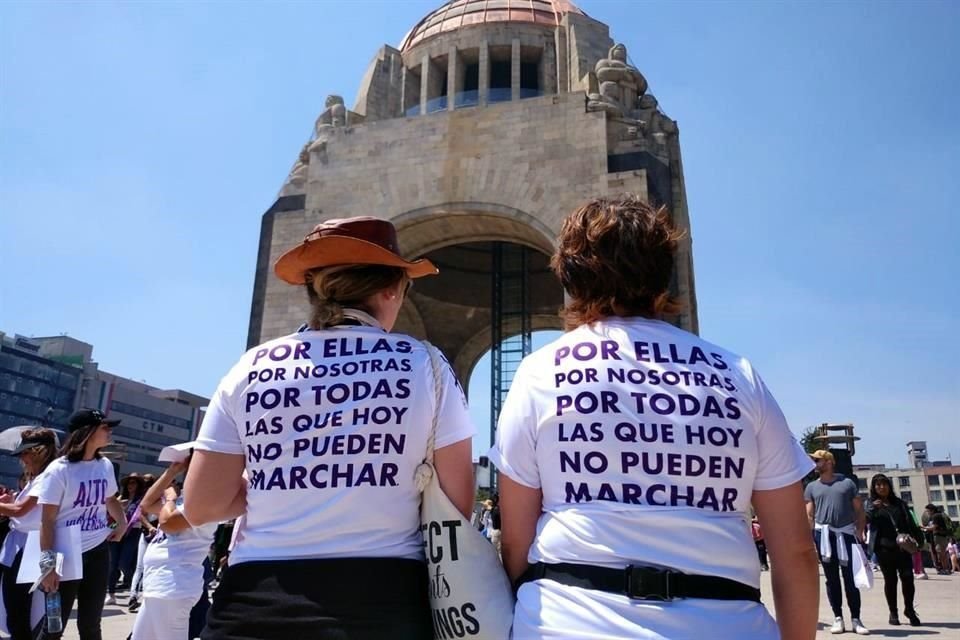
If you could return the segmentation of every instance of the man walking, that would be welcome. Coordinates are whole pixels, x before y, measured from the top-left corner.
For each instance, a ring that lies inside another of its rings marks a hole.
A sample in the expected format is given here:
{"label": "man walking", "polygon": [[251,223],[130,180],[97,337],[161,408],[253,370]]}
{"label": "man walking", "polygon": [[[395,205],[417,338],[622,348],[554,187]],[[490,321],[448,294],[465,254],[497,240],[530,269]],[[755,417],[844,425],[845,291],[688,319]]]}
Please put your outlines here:
{"label": "man walking", "polygon": [[860,560],[859,549],[854,550],[854,544],[864,540],[865,514],[856,483],[842,475],[834,472],[835,462],[833,454],[825,449],[811,454],[820,478],[806,486],[804,494],[808,518],[812,527],[825,577],[827,596],[836,620],[830,632],[836,634],[845,632],[842,608],[841,574],[851,616],[852,631],[865,636],[870,633],[860,620],[861,600],[860,593],[854,582],[854,564]]}
{"label": "man walking", "polygon": [[951,529],[948,517],[944,512],[943,508],[929,503],[925,508],[923,519],[924,529],[929,535],[931,542],[931,548],[938,575],[950,575],[952,566],[947,551]]}

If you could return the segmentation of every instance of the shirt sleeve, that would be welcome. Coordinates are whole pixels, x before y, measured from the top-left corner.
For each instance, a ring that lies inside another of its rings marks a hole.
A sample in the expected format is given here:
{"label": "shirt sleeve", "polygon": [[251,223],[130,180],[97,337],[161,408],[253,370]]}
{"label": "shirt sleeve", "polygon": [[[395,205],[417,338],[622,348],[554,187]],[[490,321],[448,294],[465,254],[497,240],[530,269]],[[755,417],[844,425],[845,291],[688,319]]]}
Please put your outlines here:
{"label": "shirt sleeve", "polygon": [[[759,375],[754,373],[757,392],[759,396],[758,422],[756,429],[758,460],[757,474],[754,480],[754,490],[771,490],[787,486],[800,480],[810,472],[815,466],[790,431],[782,411]],[[805,491],[805,499],[810,500]]]}
{"label": "shirt sleeve", "polygon": [[437,430],[434,448],[438,449],[472,438],[475,434],[475,427],[469,414],[467,402],[461,386],[448,362],[442,358],[444,364],[442,373],[440,401],[437,418]]}
{"label": "shirt sleeve", "polygon": [[61,505],[66,489],[65,479],[63,475],[64,467],[62,464],[51,465],[38,479],[36,488],[31,490],[31,495],[36,495],[39,504]]}
{"label": "shirt sleeve", "polygon": [[524,366],[522,363],[515,376],[500,413],[494,446],[489,451],[487,455],[498,470],[516,482],[534,489],[541,489],[541,480],[536,460],[536,431],[538,422],[537,415],[524,372]]}
{"label": "shirt sleeve", "polygon": [[221,382],[214,394],[204,416],[194,447],[195,449],[220,453],[242,455],[243,449],[238,426],[235,416],[233,397],[237,387],[233,370]]}

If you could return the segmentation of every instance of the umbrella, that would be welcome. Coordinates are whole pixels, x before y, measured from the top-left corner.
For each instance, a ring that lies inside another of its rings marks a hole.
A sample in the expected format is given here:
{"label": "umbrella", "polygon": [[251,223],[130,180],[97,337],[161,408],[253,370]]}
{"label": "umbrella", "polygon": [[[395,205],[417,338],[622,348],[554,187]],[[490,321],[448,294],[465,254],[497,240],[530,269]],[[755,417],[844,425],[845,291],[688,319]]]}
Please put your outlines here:
{"label": "umbrella", "polygon": [[[13,451],[19,446],[22,432],[26,430],[40,428],[36,425],[26,425],[10,427],[0,432],[0,451]],[[56,429],[52,429],[54,432],[58,448],[62,438],[65,434],[61,431]]]}

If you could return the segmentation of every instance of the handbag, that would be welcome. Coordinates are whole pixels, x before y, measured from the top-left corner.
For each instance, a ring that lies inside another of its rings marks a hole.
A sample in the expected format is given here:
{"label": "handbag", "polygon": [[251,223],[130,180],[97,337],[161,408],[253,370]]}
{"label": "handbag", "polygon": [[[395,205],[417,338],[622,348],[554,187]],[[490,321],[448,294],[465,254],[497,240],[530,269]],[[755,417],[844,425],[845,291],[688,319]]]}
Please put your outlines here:
{"label": "handbag", "polygon": [[436,639],[458,637],[476,640],[507,640],[512,625],[514,600],[510,583],[494,547],[459,511],[441,489],[433,463],[439,409],[442,398],[443,373],[446,363],[436,348],[426,343],[432,366],[437,409],[428,439],[425,459],[417,468],[415,478],[417,488],[422,494],[420,513],[429,577],[429,594]]}
{"label": "handbag", "polygon": [[904,552],[911,555],[919,551],[919,546],[913,536],[909,534],[900,532],[900,530],[891,514],[886,510],[884,511],[893,525],[897,533],[895,541],[899,549]]}

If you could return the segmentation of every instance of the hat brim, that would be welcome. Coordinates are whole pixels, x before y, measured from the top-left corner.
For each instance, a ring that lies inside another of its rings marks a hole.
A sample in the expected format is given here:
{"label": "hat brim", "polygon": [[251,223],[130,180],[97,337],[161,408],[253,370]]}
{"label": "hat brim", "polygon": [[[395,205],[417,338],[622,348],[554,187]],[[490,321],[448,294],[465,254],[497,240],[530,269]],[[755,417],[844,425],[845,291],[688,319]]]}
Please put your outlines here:
{"label": "hat brim", "polygon": [[21,442],[14,450],[7,452],[7,455],[15,457],[18,456],[24,452],[35,447],[42,446],[42,444],[37,442]]}
{"label": "hat brim", "polygon": [[408,261],[379,245],[352,237],[331,235],[310,240],[284,253],[275,263],[274,271],[280,279],[290,284],[300,285],[305,283],[305,274],[312,269],[344,265],[381,265],[401,268],[405,270],[407,276],[414,279],[430,275],[435,275],[440,272],[433,263],[424,258],[412,261]]}

